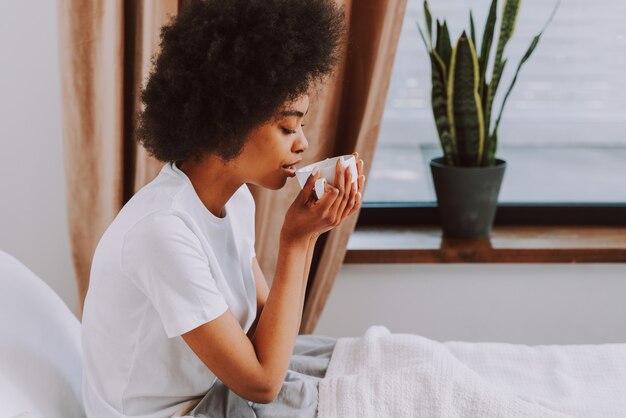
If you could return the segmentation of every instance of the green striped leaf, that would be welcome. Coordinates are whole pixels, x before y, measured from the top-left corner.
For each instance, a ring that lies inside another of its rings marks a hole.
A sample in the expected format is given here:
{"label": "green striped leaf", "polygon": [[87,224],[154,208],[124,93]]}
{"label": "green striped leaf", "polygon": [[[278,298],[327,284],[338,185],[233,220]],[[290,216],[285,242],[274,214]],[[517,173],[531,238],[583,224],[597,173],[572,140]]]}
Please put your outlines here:
{"label": "green striped leaf", "polygon": [[450,64],[450,59],[452,51],[451,41],[447,24],[445,20],[441,28],[441,39],[437,38],[437,51],[439,55],[445,64],[447,69]]}
{"label": "green striped leaf", "polygon": [[495,163],[495,157],[498,140],[497,139],[497,132],[495,131],[490,135],[488,135],[485,146],[485,151],[483,159],[483,166],[493,166]]}
{"label": "green striped leaf", "polygon": [[[487,105],[485,109],[485,120],[490,122],[491,118],[491,112],[494,98],[504,69],[503,60],[503,53],[506,45],[513,34],[521,0],[504,0],[502,21],[501,21],[492,77],[488,87],[487,96]],[[488,131],[491,126],[487,126]]]}
{"label": "green striped leaf", "polygon": [[426,51],[430,54],[431,47],[430,46],[425,37],[422,29],[418,22],[416,22],[417,27],[424,44]]}
{"label": "green striped leaf", "polygon": [[504,97],[499,114],[494,126],[494,132],[497,131],[504,108],[510,94],[517,80],[520,70],[522,66],[528,59],[536,47],[540,39],[541,33],[534,37],[530,45],[522,59],[518,65],[514,76]]}
{"label": "green striped leaf", "polygon": [[512,80],[507,90],[500,108],[499,114],[496,120],[493,131],[493,136],[497,139],[497,130],[499,126],[502,115],[504,109],[509,96],[517,80],[520,70],[523,65],[530,57],[537,46],[539,42],[541,37],[546,29],[549,25],[553,18],[560,4],[560,0],[559,0],[556,5],[546,23],[540,32],[534,37],[525,53],[517,67],[516,71]]}
{"label": "green striped leaf", "polygon": [[[482,99],[483,109],[486,109],[486,105],[485,94],[487,90],[486,87],[486,73],[492,44],[494,35],[497,13],[497,0],[493,0],[491,4],[488,16],[485,25],[479,57],[480,77],[480,94]],[[489,126],[489,120],[485,120],[486,126]],[[484,116],[488,116],[486,111]]]}
{"label": "green striped leaf", "polygon": [[500,29],[498,42],[496,50],[496,62],[502,61],[502,56],[506,45],[512,36],[514,32],[515,27],[518,14],[520,8],[521,0],[504,0],[504,7]]}
{"label": "green striped leaf", "polygon": [[478,93],[479,87],[479,67],[474,45],[464,31],[453,50],[448,77],[448,90],[447,111],[452,135],[456,141],[459,164],[467,166],[477,166],[482,163],[484,147],[485,130],[481,100]]}
{"label": "green striped leaf", "polygon": [[447,164],[451,165],[455,165],[457,160],[456,155],[456,145],[450,131],[450,126],[447,113],[447,105],[446,70],[440,57],[438,57],[437,52],[433,51],[430,56],[431,58],[432,78],[431,101],[432,109],[435,122],[444,156]]}
{"label": "green striped leaf", "polygon": [[472,42],[476,45],[476,37],[475,26],[473,16],[471,9],[470,10],[469,14],[470,24],[470,30]]}
{"label": "green striped leaf", "polygon": [[425,19],[428,33],[430,42],[430,45],[432,45],[432,15],[430,9],[430,7],[427,0],[424,0],[424,5],[423,3]]}

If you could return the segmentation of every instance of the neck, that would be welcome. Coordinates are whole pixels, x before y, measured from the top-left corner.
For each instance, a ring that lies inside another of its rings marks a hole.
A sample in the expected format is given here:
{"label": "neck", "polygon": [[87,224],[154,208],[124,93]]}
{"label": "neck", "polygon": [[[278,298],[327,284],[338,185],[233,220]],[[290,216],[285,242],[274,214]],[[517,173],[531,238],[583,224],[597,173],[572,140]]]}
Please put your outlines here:
{"label": "neck", "polygon": [[216,156],[209,154],[198,163],[188,160],[178,164],[179,169],[184,172],[190,180],[197,194],[204,205],[213,215],[220,218],[224,216],[224,207],[233,194],[240,188],[243,183],[237,176],[236,172],[230,164],[225,162]]}

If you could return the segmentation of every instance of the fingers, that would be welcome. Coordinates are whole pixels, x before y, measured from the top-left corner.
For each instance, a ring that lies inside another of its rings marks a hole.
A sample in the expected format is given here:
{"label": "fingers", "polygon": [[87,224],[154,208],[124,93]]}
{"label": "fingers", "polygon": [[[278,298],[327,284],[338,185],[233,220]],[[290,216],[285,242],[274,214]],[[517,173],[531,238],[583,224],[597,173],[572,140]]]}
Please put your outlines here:
{"label": "fingers", "polygon": [[361,158],[360,160],[358,152],[354,152],[352,155],[354,155],[357,162],[356,164],[357,168],[357,187],[358,191],[356,193],[354,204],[345,217],[349,216],[358,211],[361,206],[363,197],[364,190],[365,176],[363,173],[364,162]]}
{"label": "fingers", "polygon": [[320,172],[319,167],[315,167],[315,168],[311,174],[307,179],[304,187],[310,186],[314,186],[315,181],[319,178],[319,174]]}
{"label": "fingers", "polygon": [[361,192],[357,192],[355,199],[355,203],[346,216],[347,217],[358,211],[361,206],[362,202],[362,194]]}
{"label": "fingers", "polygon": [[345,183],[344,179],[345,173],[340,161],[338,160],[336,164],[334,185],[334,189],[336,190],[337,195],[337,199],[331,208],[333,214],[337,213],[337,210],[342,200],[345,188]]}
{"label": "fingers", "polygon": [[356,192],[355,188],[353,184],[351,173],[347,166],[344,171],[344,195],[341,203],[338,210],[338,214],[340,215],[340,219],[342,221],[346,214],[347,210],[349,210],[353,204]]}
{"label": "fingers", "polygon": [[338,159],[336,165],[335,174],[335,178],[333,183],[335,187],[339,189],[341,194],[342,191],[345,190],[344,171],[340,159]]}
{"label": "fingers", "polygon": [[320,177],[320,171],[318,167],[316,167],[307,179],[303,187],[300,195],[306,203],[311,201],[316,200],[315,189],[315,184],[316,180]]}
{"label": "fingers", "polygon": [[364,189],[364,185],[365,177],[363,174],[363,170],[364,162],[363,160],[358,158],[359,156],[358,152],[355,152],[351,155],[354,155],[356,160],[357,160],[356,164],[357,168],[357,180],[358,190],[361,194],[362,196]]}
{"label": "fingers", "polygon": [[356,161],[357,173],[357,177],[360,177],[361,173],[362,175],[363,165],[364,164],[363,160],[358,158],[359,156],[358,152],[355,152],[351,155],[354,155],[357,162]]}
{"label": "fingers", "polygon": [[331,206],[335,203],[337,199],[339,194],[339,190],[337,188],[333,187],[326,183],[324,187],[324,193],[321,199],[315,201],[314,204],[316,206],[321,206],[321,210],[325,211],[330,211]]}
{"label": "fingers", "polygon": [[345,168],[341,167],[337,167],[338,172],[340,170],[341,180],[337,182],[338,198],[330,209],[331,214],[330,218],[332,223],[338,226],[345,217],[354,204],[355,200],[356,192],[352,179],[351,173],[348,167]]}
{"label": "fingers", "polygon": [[365,179],[363,173],[364,161],[358,158],[358,152],[354,152],[353,154],[357,160],[357,180],[355,185],[348,167],[344,168],[339,160],[336,165],[334,187],[326,183],[324,197],[313,204],[317,205],[323,205],[323,216],[327,222],[334,226],[338,225],[347,217],[353,214],[359,210],[362,204]]}
{"label": "fingers", "polygon": [[357,197],[358,193],[357,188],[352,184],[345,208],[344,209],[342,213],[342,219],[344,219],[351,214],[354,207],[357,201]]}

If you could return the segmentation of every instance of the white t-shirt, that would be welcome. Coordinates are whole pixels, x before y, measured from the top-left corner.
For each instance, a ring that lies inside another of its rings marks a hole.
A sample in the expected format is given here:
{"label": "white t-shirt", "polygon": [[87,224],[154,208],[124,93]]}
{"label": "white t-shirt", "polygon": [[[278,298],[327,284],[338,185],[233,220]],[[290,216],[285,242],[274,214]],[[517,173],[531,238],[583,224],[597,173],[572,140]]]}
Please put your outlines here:
{"label": "white t-shirt", "polygon": [[226,204],[224,218],[215,217],[202,203],[188,178],[174,163],[166,163],[157,177],[133,196],[120,212],[101,238],[94,255],[82,321],[83,370],[83,393],[87,416],[96,418],[119,417],[170,417],[184,401],[204,395],[215,381],[215,376],[186,344],[180,335],[216,318],[230,308],[246,333],[256,317],[256,288],[251,266],[254,253],[254,201],[247,186],[243,185]]}

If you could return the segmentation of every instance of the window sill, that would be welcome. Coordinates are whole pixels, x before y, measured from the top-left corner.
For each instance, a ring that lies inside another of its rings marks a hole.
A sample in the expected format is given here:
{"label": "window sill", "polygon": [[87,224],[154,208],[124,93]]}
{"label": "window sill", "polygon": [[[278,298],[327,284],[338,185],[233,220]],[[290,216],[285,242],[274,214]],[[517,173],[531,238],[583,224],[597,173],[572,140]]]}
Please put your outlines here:
{"label": "window sill", "polygon": [[344,263],[355,264],[384,263],[605,263],[626,262],[626,227],[620,226],[506,226],[494,226],[492,237],[478,240],[459,240],[442,238],[440,227],[427,226],[411,227],[378,227],[368,226],[358,227],[350,238]]}

